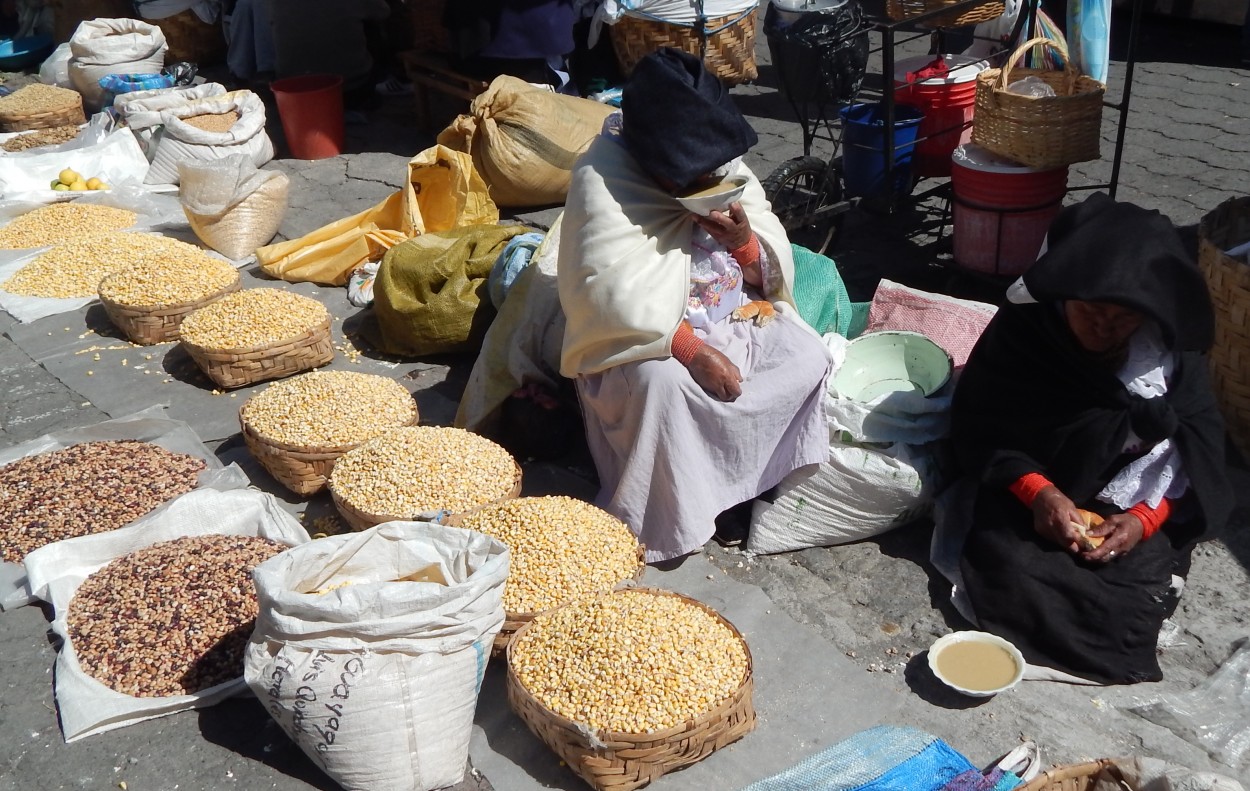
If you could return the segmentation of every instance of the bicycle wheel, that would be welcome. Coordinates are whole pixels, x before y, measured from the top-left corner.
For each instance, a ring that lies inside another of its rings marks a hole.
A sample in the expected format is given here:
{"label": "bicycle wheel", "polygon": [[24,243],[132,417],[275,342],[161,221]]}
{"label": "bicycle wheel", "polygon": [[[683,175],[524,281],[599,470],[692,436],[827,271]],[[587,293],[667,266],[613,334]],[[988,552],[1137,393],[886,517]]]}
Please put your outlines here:
{"label": "bicycle wheel", "polygon": [[794,157],[782,164],[769,175],[762,185],[774,213],[780,220],[793,242],[823,254],[831,245],[839,230],[848,205],[843,200],[840,157],[831,162],[812,156]]}

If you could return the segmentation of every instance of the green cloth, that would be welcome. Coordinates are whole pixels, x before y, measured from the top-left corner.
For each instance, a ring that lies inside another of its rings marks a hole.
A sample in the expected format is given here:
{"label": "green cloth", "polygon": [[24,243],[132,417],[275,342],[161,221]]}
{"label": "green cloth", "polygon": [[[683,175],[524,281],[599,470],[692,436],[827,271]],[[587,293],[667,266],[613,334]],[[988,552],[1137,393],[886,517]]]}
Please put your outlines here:
{"label": "green cloth", "polygon": [[415,356],[470,351],[478,348],[495,314],[487,292],[487,280],[495,261],[513,237],[531,230],[525,226],[482,224],[423,234],[394,246],[384,255],[374,285],[374,310],[377,320],[377,337],[368,339],[381,351],[388,354]]}
{"label": "green cloth", "polygon": [[852,303],[835,263],[832,259],[792,243],[794,261],[795,281],[793,292],[799,315],[822,336],[833,331],[847,338],[854,338],[862,332],[866,325],[870,303]]}

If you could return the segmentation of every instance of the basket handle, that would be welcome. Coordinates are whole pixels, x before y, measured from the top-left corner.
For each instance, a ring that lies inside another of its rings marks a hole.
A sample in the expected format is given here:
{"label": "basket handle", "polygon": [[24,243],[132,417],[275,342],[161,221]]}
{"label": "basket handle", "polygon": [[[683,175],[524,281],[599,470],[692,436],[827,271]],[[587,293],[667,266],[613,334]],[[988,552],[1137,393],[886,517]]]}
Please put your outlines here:
{"label": "basket handle", "polygon": [[995,90],[1004,90],[1009,83],[1009,76],[1012,69],[1029,49],[1039,44],[1046,45],[1058,52],[1064,60],[1065,95],[1071,95],[1077,79],[1080,75],[1074,67],[1065,45],[1045,36],[1039,36],[1030,39],[1021,44],[1012,54],[1000,70],[995,86]]}

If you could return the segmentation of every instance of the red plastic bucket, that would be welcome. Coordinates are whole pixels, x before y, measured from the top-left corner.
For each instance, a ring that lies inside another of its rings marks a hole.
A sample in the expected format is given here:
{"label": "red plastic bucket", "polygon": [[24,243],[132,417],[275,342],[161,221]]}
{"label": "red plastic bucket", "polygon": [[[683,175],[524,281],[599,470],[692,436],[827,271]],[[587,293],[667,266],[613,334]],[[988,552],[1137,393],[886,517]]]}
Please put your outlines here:
{"label": "red plastic bucket", "polygon": [[272,82],[270,86],[275,98],[284,134],[292,156],[298,159],[312,160],[336,156],[343,152],[345,135],[342,78],[335,75],[309,75],[282,79]]}
{"label": "red plastic bucket", "polygon": [[951,179],[953,195],[953,254],[956,264],[968,270],[994,275],[1019,276],[1035,261],[1051,222],[1060,209],[1067,190],[1068,168],[1038,171],[997,156],[974,144],[965,144],[958,147],[951,157]]}
{"label": "red plastic bucket", "polygon": [[970,141],[976,89],[976,77],[990,63],[969,56],[948,54],[940,56],[949,70],[944,76],[909,81],[907,74],[917,72],[935,61],[938,56],[926,55],[897,61],[894,77],[896,101],[918,107],[926,115],[917,135],[922,139],[916,145],[915,168],[918,176],[949,176],[951,172],[951,154],[957,146]]}

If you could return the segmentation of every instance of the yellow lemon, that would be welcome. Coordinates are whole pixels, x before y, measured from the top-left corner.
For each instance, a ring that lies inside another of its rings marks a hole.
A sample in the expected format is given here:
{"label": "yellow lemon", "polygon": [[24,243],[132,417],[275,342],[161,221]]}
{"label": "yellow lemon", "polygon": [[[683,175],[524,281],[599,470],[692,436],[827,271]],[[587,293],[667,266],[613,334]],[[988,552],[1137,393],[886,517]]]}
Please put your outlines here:
{"label": "yellow lemon", "polygon": [[59,176],[59,180],[63,183],[70,185],[77,181],[81,178],[79,174],[71,169],[67,168],[60,172]]}
{"label": "yellow lemon", "polygon": [[109,184],[101,182],[95,189],[100,190],[106,190],[110,189]]}
{"label": "yellow lemon", "polygon": [[57,191],[68,191],[72,188],[58,181],[52,188]]}
{"label": "yellow lemon", "polygon": [[71,191],[87,191],[87,186],[85,182],[80,180],[76,181],[67,188]]}
{"label": "yellow lemon", "polygon": [[102,188],[103,182],[97,177],[93,177],[88,179],[86,183],[87,188],[91,190],[97,190]]}

